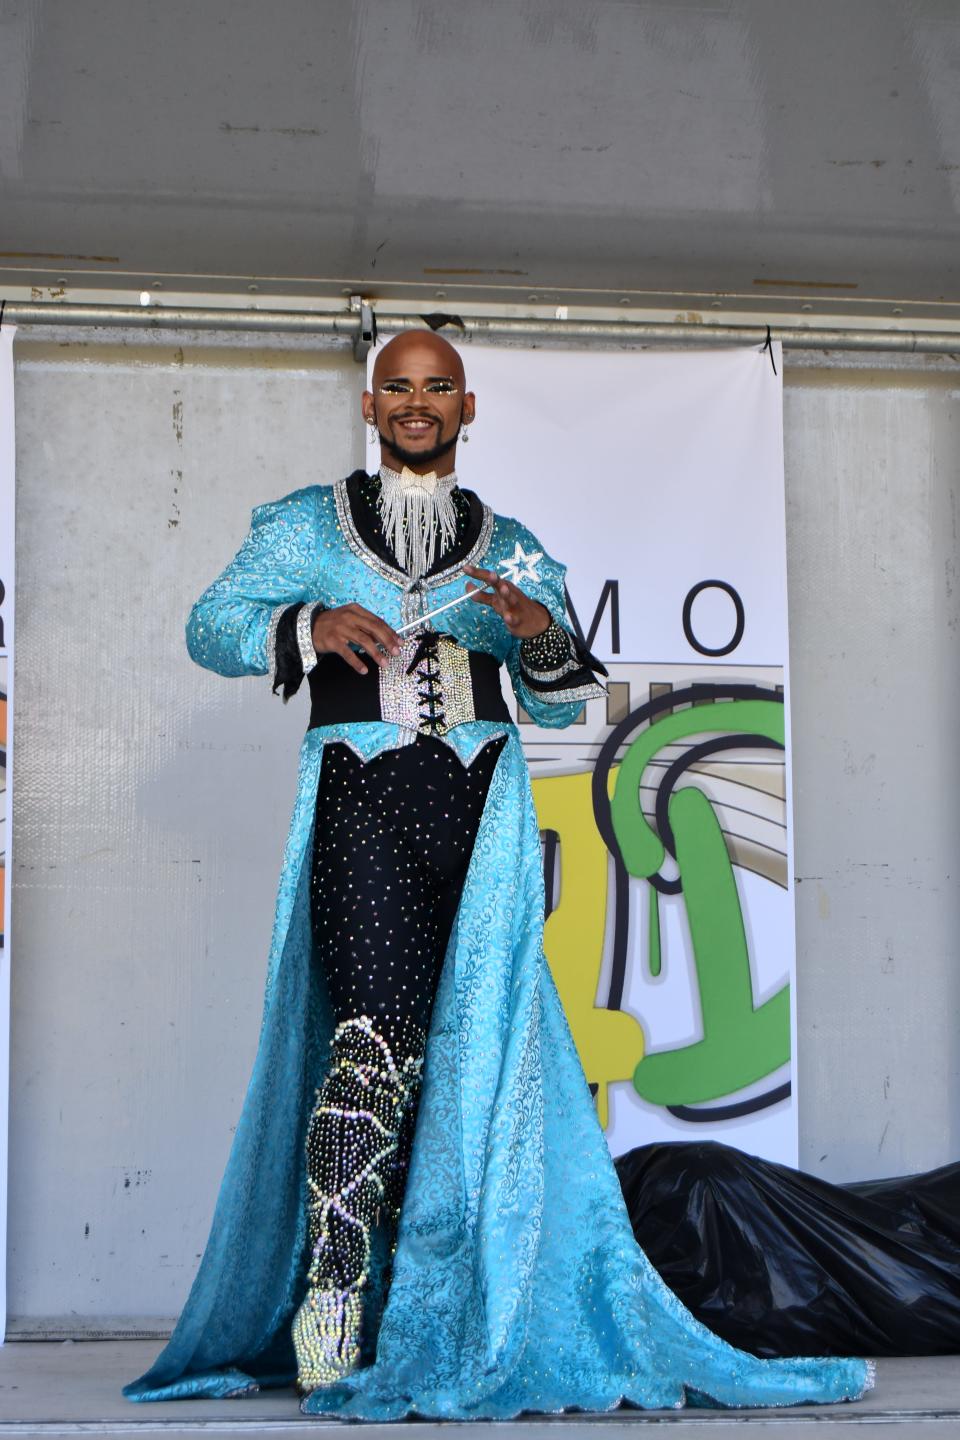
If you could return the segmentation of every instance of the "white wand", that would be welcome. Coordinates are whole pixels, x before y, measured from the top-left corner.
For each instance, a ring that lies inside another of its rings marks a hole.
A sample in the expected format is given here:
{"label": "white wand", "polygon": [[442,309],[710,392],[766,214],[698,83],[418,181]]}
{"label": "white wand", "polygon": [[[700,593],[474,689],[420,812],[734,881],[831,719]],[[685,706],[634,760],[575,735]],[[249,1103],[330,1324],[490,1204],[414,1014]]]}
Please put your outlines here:
{"label": "white wand", "polygon": [[[516,542],[514,556],[500,562],[499,568],[503,571],[504,576],[519,586],[521,580],[529,580],[539,584],[538,564],[543,558],[543,552],[524,552],[520,543]],[[400,635],[419,628],[427,621],[439,614],[472,599],[477,593],[496,593],[479,585],[473,589],[428,612],[415,621],[410,622],[398,628],[396,633]]]}
{"label": "white wand", "polygon": [[484,587],[478,585],[475,589],[466,591],[461,595],[426,613],[417,619],[397,628],[396,633],[400,635],[420,628],[429,620],[445,611],[460,605],[470,600],[478,593],[494,593],[490,591],[484,591]]}

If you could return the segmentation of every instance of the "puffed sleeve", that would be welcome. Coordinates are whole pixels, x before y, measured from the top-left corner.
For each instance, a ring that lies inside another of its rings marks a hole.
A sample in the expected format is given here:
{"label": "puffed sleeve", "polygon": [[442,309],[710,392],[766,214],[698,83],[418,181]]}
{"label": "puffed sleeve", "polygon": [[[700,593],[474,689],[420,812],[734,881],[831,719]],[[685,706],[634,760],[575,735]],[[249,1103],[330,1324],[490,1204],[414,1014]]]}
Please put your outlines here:
{"label": "puffed sleeve", "polygon": [[[520,588],[544,605],[551,617],[551,623],[541,635],[521,640],[515,638],[505,661],[517,699],[536,724],[549,728],[563,728],[575,722],[587,700],[604,696],[606,692],[597,679],[598,674],[606,675],[606,669],[578,641],[566,623],[565,567],[544,553],[540,552],[540,581],[535,586],[521,580]],[[528,551],[539,551],[538,543],[528,531],[524,538]]]}
{"label": "puffed sleeve", "polygon": [[249,532],[236,556],[193,606],[186,625],[187,648],[195,662],[224,676],[264,675],[276,665],[276,634],[284,614],[309,602],[318,578],[318,533],[315,490],[307,489],[254,509]]}

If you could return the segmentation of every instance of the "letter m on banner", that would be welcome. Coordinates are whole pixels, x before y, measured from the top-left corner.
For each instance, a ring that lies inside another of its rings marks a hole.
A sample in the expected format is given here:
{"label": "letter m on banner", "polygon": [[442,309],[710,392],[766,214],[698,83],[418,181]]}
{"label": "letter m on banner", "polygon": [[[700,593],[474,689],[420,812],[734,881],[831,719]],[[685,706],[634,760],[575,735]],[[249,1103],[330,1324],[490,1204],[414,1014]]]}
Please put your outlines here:
{"label": "letter m on banner", "polygon": [[566,606],[571,625],[578,640],[587,650],[591,650],[599,630],[605,609],[609,604],[610,630],[610,653],[619,654],[621,649],[620,638],[620,612],[619,581],[615,579],[607,579],[604,584],[588,630],[585,634],[568,589],[565,586]]}

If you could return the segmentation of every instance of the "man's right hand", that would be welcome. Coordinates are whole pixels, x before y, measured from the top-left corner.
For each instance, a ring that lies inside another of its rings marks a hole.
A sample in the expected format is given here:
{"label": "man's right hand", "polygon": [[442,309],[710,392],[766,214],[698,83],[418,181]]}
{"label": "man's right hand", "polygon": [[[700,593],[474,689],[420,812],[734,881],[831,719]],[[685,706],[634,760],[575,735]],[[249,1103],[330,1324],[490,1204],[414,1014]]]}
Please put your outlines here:
{"label": "man's right hand", "polygon": [[400,637],[382,619],[358,604],[352,603],[319,613],[312,625],[312,642],[318,654],[337,653],[360,674],[368,674],[368,669],[351,645],[360,646],[375,663],[382,668],[388,664],[391,656],[400,654]]}

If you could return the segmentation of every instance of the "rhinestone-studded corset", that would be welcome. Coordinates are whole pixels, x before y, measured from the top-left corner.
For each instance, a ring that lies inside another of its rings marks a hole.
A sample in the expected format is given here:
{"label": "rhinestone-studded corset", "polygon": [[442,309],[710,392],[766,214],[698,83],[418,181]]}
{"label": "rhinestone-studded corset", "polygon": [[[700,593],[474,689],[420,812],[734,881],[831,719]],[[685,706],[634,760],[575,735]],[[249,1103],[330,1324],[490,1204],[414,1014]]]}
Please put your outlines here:
{"label": "rhinestone-studded corset", "polygon": [[338,723],[381,720],[401,726],[404,730],[442,737],[457,726],[477,719],[511,724],[511,717],[500,686],[500,664],[492,654],[463,647],[453,636],[427,629],[402,637],[400,654],[391,658],[384,668],[368,664],[367,675],[361,675],[336,654],[323,655],[309,675],[311,698],[310,729]]}
{"label": "rhinestone-studded corset", "polygon": [[[420,637],[409,665],[401,678],[399,704],[405,706],[406,681],[412,677],[417,681],[420,705],[418,730],[435,735],[445,733],[448,727],[446,717],[447,698],[445,694],[444,675],[441,665],[441,642],[446,641],[443,657],[448,678],[447,690],[451,693],[452,700],[455,687],[469,694],[470,719],[474,718],[472,690],[469,684],[469,652],[454,642],[451,648],[449,638],[427,629]],[[388,689],[396,683],[394,677],[381,676],[381,707],[384,702],[383,687]]]}

